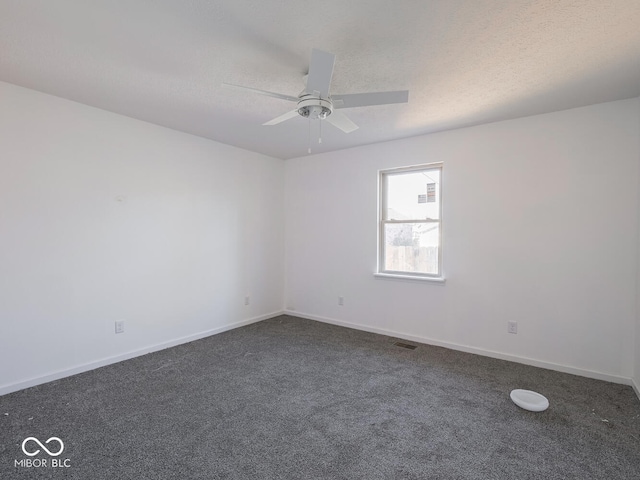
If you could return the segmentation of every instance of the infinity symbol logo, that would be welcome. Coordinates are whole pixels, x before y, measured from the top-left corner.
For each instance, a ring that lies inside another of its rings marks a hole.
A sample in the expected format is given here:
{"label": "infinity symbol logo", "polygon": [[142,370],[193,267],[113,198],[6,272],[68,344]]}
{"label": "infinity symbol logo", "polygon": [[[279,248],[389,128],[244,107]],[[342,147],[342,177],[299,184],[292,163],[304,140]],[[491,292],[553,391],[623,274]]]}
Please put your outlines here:
{"label": "infinity symbol logo", "polygon": [[34,437],[27,437],[22,443],[22,449],[25,454],[29,456],[33,456],[37,455],[40,451],[39,449],[34,452],[28,452],[25,448],[26,443],[31,440],[39,445],[45,452],[51,456],[57,456],[62,453],[64,449],[64,445],[61,439],[57,437],[51,437],[44,443],[48,444],[52,441],[56,441],[60,444],[60,448],[58,452],[52,452],[36,438]]}

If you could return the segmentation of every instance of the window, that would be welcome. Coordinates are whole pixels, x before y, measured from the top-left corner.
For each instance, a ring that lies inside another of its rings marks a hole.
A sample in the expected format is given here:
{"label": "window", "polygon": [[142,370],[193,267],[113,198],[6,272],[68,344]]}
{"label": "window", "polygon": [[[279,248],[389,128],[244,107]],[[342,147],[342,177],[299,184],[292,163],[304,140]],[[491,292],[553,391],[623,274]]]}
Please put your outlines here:
{"label": "window", "polygon": [[442,164],[431,164],[383,171],[380,172],[379,245],[378,273],[382,274],[418,277],[426,279],[442,279],[441,217],[441,186]]}

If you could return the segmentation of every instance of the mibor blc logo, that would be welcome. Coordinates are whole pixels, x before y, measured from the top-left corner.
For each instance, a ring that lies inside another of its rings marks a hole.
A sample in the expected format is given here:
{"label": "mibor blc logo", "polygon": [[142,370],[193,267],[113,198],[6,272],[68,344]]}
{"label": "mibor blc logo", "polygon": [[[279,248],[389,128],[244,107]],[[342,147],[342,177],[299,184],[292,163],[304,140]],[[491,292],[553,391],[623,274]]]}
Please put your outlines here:
{"label": "mibor blc logo", "polygon": [[[51,437],[43,443],[35,437],[28,437],[23,440],[21,447],[23,453],[29,457],[34,457],[42,453],[46,453],[50,457],[57,457],[63,453],[64,449],[64,443],[59,437]],[[70,459],[46,458],[29,458],[18,460],[14,460],[14,466],[30,468],[34,467],[38,468],[42,467],[49,468],[66,468],[70,467]]]}

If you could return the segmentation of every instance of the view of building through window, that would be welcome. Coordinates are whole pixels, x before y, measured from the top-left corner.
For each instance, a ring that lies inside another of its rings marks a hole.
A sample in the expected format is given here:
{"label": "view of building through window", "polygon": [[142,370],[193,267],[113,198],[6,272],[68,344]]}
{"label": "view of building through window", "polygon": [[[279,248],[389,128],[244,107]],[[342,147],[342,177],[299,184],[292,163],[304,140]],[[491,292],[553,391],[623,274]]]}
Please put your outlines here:
{"label": "view of building through window", "polygon": [[441,218],[441,165],[432,165],[401,170],[381,172],[381,245],[380,271],[390,273],[406,273],[430,276],[439,276],[441,259],[440,242]]}

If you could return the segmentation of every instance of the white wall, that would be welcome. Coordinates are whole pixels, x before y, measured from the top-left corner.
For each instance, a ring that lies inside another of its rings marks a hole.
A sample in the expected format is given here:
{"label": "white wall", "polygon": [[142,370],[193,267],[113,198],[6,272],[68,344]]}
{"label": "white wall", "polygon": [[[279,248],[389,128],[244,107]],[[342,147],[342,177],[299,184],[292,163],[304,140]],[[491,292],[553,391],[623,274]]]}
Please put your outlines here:
{"label": "white wall", "polygon": [[[633,369],[637,256],[639,132],[638,99],[632,99],[295,159],[286,163],[286,308],[304,316],[424,341],[606,379],[629,382]],[[381,169],[429,162],[443,162],[443,220],[445,285],[375,278],[377,221],[377,171]],[[518,321],[518,335],[507,334],[507,320]],[[337,296],[345,297],[345,305],[338,307]]]}
{"label": "white wall", "polygon": [[[170,344],[220,331],[282,311],[283,273],[283,188],[284,162],[277,160],[0,82],[0,394]],[[125,319],[126,333],[114,335],[114,321]],[[251,295],[251,305],[244,306],[245,294]]]}

